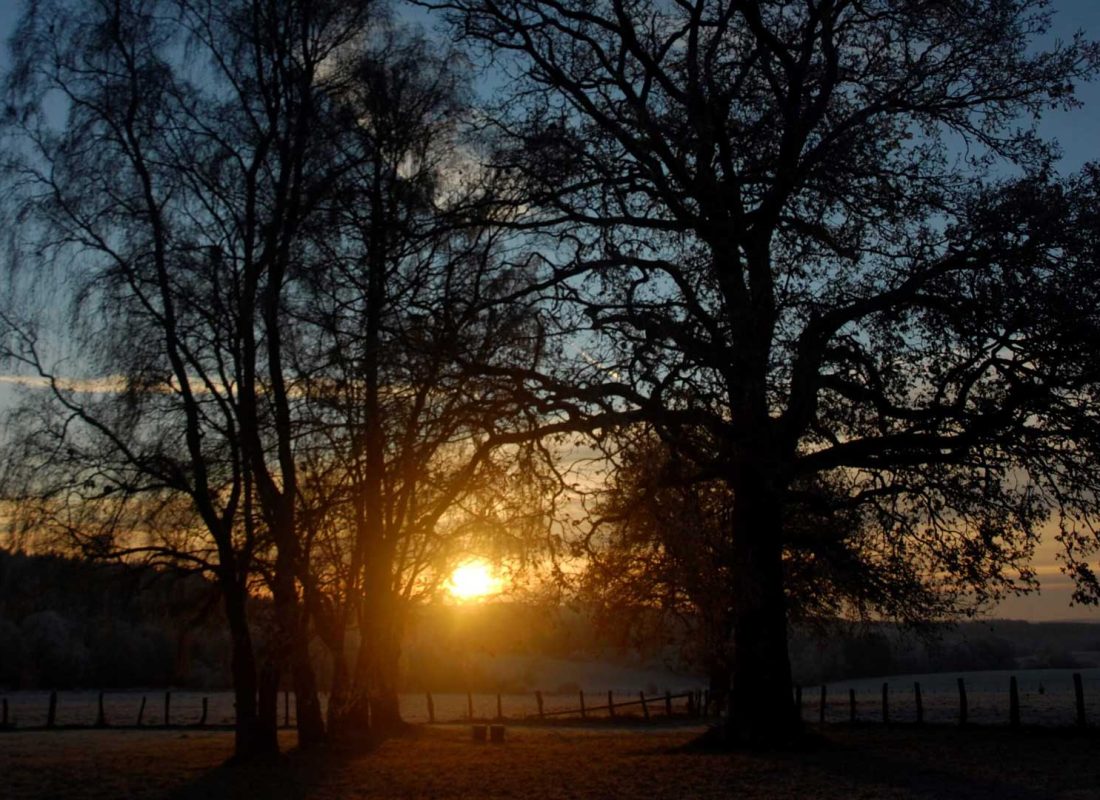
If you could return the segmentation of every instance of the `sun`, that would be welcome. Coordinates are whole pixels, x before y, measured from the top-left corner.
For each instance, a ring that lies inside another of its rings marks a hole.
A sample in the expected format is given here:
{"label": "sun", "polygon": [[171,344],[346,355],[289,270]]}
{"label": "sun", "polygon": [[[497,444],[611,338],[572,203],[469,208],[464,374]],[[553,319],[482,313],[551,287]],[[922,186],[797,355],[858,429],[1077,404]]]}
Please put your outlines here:
{"label": "sun", "polygon": [[458,566],[452,573],[447,588],[452,597],[461,601],[474,599],[497,593],[501,590],[501,580],[495,576],[490,564],[480,559],[473,559]]}

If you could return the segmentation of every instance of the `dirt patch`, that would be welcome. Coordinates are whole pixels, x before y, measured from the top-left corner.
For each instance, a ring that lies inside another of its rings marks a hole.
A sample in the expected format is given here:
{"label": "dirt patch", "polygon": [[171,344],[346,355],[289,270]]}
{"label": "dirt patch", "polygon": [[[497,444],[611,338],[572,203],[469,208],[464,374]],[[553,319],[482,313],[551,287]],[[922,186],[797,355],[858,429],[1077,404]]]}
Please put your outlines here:
{"label": "dirt patch", "polygon": [[[1100,736],[1040,730],[856,727],[827,728],[819,746],[800,753],[739,753],[685,752],[682,747],[701,731],[694,729],[509,726],[505,745],[474,744],[466,726],[425,727],[418,736],[388,741],[373,753],[291,752],[276,762],[239,767],[221,766],[231,749],[231,734],[220,732],[129,731],[63,731],[0,734],[0,794],[6,798],[121,798],[412,798],[721,798],[986,798],[1000,800],[1083,800],[1100,796]],[[294,736],[286,733],[283,745],[291,747]]]}

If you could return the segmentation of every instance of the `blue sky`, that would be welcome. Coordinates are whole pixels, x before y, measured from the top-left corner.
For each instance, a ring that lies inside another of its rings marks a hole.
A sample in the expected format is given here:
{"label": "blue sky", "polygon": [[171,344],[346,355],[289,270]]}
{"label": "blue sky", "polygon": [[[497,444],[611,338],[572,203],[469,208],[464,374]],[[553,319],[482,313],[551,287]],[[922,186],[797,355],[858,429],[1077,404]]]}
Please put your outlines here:
{"label": "blue sky", "polygon": [[[1063,153],[1060,170],[1067,173],[1077,170],[1087,161],[1100,159],[1100,79],[1077,87],[1079,97],[1085,107],[1069,112],[1049,112],[1040,123],[1039,130],[1043,136],[1059,140]],[[1069,606],[1070,582],[1059,573],[1054,558],[1055,544],[1047,539],[1036,561],[1043,587],[1042,595],[1009,599],[997,609],[997,616],[1031,619],[1088,619],[1100,621],[1100,610]],[[1052,0],[1051,7],[1056,14],[1049,41],[1070,38],[1076,30],[1082,30],[1091,38],[1100,39],[1100,0]],[[0,0],[0,70],[8,64],[7,43],[25,0]],[[0,386],[0,410],[5,404],[6,387]]]}

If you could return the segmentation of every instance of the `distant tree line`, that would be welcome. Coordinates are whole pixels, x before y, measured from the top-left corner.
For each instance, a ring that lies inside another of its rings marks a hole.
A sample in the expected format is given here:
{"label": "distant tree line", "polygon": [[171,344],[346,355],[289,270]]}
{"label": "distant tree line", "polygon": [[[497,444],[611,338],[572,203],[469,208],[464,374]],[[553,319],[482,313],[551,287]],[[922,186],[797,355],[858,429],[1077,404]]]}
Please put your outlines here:
{"label": "distant tree line", "polygon": [[230,643],[218,604],[220,597],[209,581],[197,575],[179,576],[144,567],[94,563],[55,556],[0,553],[0,686],[17,689],[116,688],[171,686],[202,688],[225,688],[231,685],[229,666]]}

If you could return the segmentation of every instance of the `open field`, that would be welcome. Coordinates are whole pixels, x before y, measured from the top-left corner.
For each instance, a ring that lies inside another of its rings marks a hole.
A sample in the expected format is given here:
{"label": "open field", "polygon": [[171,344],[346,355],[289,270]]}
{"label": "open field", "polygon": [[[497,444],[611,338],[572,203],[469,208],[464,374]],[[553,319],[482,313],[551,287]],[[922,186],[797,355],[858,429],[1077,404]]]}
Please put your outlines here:
{"label": "open field", "polygon": [[[290,753],[278,762],[241,767],[221,767],[231,745],[231,734],[212,731],[67,731],[0,734],[0,796],[13,800],[99,798],[309,798],[319,800],[351,798],[719,798],[985,798],[1001,800],[1083,800],[1100,796],[1100,735],[1028,728],[1014,734],[1004,728],[829,726],[825,737],[807,752],[718,754],[677,750],[700,732],[700,727],[611,727],[598,725],[510,726],[503,746],[472,743],[467,726],[422,727],[412,737],[387,741],[374,753],[354,755],[332,752]],[[284,746],[292,745],[293,734],[284,733]]]}

